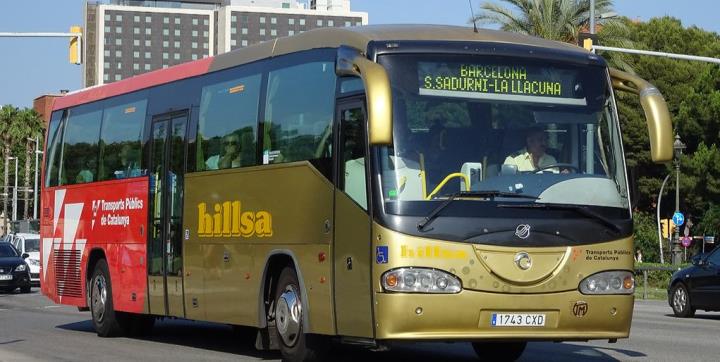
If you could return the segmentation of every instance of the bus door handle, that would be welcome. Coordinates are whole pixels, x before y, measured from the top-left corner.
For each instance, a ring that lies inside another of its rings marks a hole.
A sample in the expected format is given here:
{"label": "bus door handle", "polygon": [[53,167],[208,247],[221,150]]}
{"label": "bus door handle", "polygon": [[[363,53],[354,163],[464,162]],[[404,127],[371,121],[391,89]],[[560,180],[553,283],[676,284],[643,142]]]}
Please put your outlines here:
{"label": "bus door handle", "polygon": [[352,270],[352,257],[348,256],[346,259],[346,266],[347,270]]}

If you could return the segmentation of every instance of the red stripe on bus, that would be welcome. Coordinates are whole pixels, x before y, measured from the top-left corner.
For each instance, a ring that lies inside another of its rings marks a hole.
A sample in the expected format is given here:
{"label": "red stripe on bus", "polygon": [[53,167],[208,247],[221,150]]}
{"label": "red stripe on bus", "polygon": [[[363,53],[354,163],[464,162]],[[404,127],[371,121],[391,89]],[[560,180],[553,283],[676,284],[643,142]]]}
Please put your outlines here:
{"label": "red stripe on bus", "polygon": [[190,62],[167,68],[146,73],[123,80],[60,97],[54,100],[53,111],[91,102],[103,99],[128,93],[153,86],[158,85],[207,73],[213,60],[212,56],[199,60]]}

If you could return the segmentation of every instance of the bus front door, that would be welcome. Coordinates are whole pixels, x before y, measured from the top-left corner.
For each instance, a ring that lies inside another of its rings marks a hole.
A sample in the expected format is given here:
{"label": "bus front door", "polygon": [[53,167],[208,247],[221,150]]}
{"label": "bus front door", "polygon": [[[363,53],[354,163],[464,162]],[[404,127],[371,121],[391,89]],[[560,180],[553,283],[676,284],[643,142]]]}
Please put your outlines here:
{"label": "bus front door", "polygon": [[184,317],[185,309],[183,300],[182,221],[186,133],[188,119],[187,112],[176,113],[153,117],[152,129],[150,171],[150,207],[151,229],[149,234],[148,261],[148,280],[149,310],[151,314]]}

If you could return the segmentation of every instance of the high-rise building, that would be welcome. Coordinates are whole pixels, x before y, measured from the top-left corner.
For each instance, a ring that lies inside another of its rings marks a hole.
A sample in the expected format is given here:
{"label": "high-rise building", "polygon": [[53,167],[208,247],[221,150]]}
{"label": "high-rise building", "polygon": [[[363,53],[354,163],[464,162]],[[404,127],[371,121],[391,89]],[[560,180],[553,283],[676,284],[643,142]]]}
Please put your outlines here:
{"label": "high-rise building", "polygon": [[368,17],[366,12],[350,12],[349,0],[323,0],[320,7],[315,8],[315,0],[308,6],[295,0],[187,0],[165,1],[143,0],[110,0],[106,1],[87,1],[85,7],[83,85],[90,86],[109,83],[147,72],[206,57],[280,37],[289,36],[320,27],[339,27],[367,25]]}

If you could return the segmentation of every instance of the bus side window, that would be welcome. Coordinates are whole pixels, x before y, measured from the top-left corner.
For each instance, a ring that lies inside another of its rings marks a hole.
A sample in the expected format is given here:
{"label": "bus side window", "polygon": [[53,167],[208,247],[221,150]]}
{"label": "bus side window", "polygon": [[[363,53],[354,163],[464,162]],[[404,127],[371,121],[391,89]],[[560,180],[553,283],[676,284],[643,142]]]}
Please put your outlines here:
{"label": "bus side window", "polygon": [[71,184],[91,182],[97,180],[98,150],[102,112],[102,108],[97,104],[91,104],[80,106],[70,109],[69,116],[65,130],[63,140],[63,147],[61,153],[62,159],[60,173],[60,184]]}
{"label": "bus side window", "polygon": [[340,188],[366,211],[367,209],[366,181],[365,164],[365,134],[364,130],[365,120],[363,109],[359,106],[355,108],[343,109],[341,115],[341,153],[342,157],[340,165],[341,169],[339,173],[340,180]]}
{"label": "bus side window", "polygon": [[45,180],[45,186],[48,187],[59,186],[59,169],[61,158],[61,152],[62,136],[67,114],[66,110],[53,112],[49,125],[46,151]]}
{"label": "bus side window", "polygon": [[143,99],[135,102],[121,104],[117,106],[105,108],[101,132],[100,164],[98,180],[107,180],[141,176],[146,173],[141,169],[141,144],[146,112],[147,100]]}

